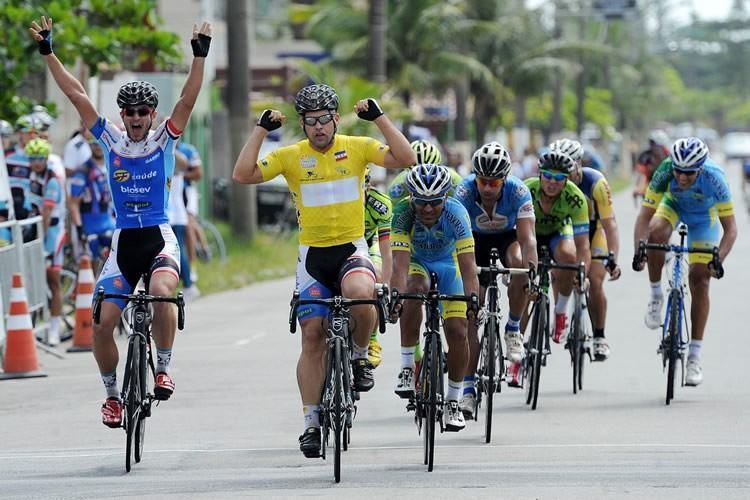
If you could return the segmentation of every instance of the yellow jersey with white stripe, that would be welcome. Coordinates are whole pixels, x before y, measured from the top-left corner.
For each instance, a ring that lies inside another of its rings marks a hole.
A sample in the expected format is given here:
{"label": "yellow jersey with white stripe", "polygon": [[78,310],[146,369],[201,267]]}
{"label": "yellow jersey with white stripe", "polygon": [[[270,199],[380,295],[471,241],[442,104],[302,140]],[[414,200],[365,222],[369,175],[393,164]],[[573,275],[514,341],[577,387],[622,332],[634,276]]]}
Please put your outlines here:
{"label": "yellow jersey with white stripe", "polygon": [[287,182],[298,212],[300,244],[316,247],[326,247],[353,242],[364,236],[364,175],[368,163],[382,165],[389,147],[372,138],[336,134],[333,144],[324,153],[313,149],[307,139],[292,145],[277,149],[258,162],[265,182],[281,174]]}

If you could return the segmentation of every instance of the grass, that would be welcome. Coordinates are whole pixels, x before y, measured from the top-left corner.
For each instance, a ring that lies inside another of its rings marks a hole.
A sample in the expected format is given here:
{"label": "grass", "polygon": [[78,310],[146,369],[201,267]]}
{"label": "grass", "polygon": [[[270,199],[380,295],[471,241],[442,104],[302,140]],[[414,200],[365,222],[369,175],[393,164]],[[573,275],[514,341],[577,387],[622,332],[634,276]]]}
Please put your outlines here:
{"label": "grass", "polygon": [[223,265],[216,260],[207,263],[196,262],[199,278],[198,285],[203,295],[242,287],[256,282],[293,275],[297,264],[298,244],[298,236],[296,232],[288,233],[276,233],[259,231],[251,241],[245,241],[233,236],[228,223],[218,223],[217,226],[222,234],[227,248],[227,260]]}

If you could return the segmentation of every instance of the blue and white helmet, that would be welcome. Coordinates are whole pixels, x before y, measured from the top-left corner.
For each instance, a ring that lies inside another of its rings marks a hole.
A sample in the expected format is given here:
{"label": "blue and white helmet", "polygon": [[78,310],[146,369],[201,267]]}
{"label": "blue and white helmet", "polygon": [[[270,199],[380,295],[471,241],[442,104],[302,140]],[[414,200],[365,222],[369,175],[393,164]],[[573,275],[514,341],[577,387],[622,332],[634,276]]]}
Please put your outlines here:
{"label": "blue and white helmet", "polygon": [[708,148],[704,142],[696,137],[679,138],[672,146],[670,156],[673,166],[683,170],[699,170],[703,165],[709,154]]}
{"label": "blue and white helmet", "polygon": [[407,188],[412,196],[421,199],[434,199],[442,197],[449,191],[452,186],[451,176],[446,166],[431,164],[420,164],[410,169],[406,181]]}
{"label": "blue and white helmet", "polygon": [[584,150],[580,142],[576,140],[563,138],[564,139],[559,139],[548,145],[548,150],[563,153],[571,157],[575,161],[581,162],[584,154]]}

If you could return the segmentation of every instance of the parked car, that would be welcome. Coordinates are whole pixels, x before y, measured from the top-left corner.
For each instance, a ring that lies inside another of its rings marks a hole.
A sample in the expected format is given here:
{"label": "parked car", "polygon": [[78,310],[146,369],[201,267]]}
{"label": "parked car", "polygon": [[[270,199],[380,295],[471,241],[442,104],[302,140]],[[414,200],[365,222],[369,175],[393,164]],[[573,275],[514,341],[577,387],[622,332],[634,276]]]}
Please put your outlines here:
{"label": "parked car", "polygon": [[727,160],[736,159],[741,159],[750,158],[750,132],[730,132],[725,135],[722,141],[723,151]]}

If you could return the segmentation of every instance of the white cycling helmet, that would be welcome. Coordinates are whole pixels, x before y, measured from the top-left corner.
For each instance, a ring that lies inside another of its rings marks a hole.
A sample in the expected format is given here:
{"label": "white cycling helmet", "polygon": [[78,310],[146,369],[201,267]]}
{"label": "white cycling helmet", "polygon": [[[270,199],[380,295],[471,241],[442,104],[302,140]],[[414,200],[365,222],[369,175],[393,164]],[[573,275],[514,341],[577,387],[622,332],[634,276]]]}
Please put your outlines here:
{"label": "white cycling helmet", "polygon": [[407,188],[413,198],[426,199],[435,199],[444,196],[452,186],[451,176],[446,166],[431,164],[420,164],[410,169],[407,176],[406,183]]}
{"label": "white cycling helmet", "polygon": [[544,153],[539,157],[538,164],[539,169],[562,172],[570,175],[575,171],[577,162],[574,161],[572,157],[564,153],[550,150]]}
{"label": "white cycling helmet", "polygon": [[571,157],[575,161],[581,162],[584,154],[584,149],[579,141],[570,139],[558,139],[550,144],[548,147],[550,151],[561,152]]}
{"label": "white cycling helmet", "polygon": [[662,130],[657,130],[650,131],[649,137],[649,141],[654,144],[665,148],[669,146],[670,142],[668,135]]}
{"label": "white cycling helmet", "polygon": [[442,158],[438,147],[426,140],[415,140],[410,145],[413,151],[415,152],[417,160],[415,165],[426,164],[432,164],[437,165],[442,163]]}
{"label": "white cycling helmet", "polygon": [[703,141],[695,137],[679,138],[672,146],[670,156],[674,167],[684,170],[699,170],[703,165],[709,154],[708,148]]}
{"label": "white cycling helmet", "polygon": [[472,162],[473,172],[478,176],[482,177],[501,178],[505,178],[511,172],[512,161],[508,151],[499,143],[494,141],[483,145],[472,155]]}

